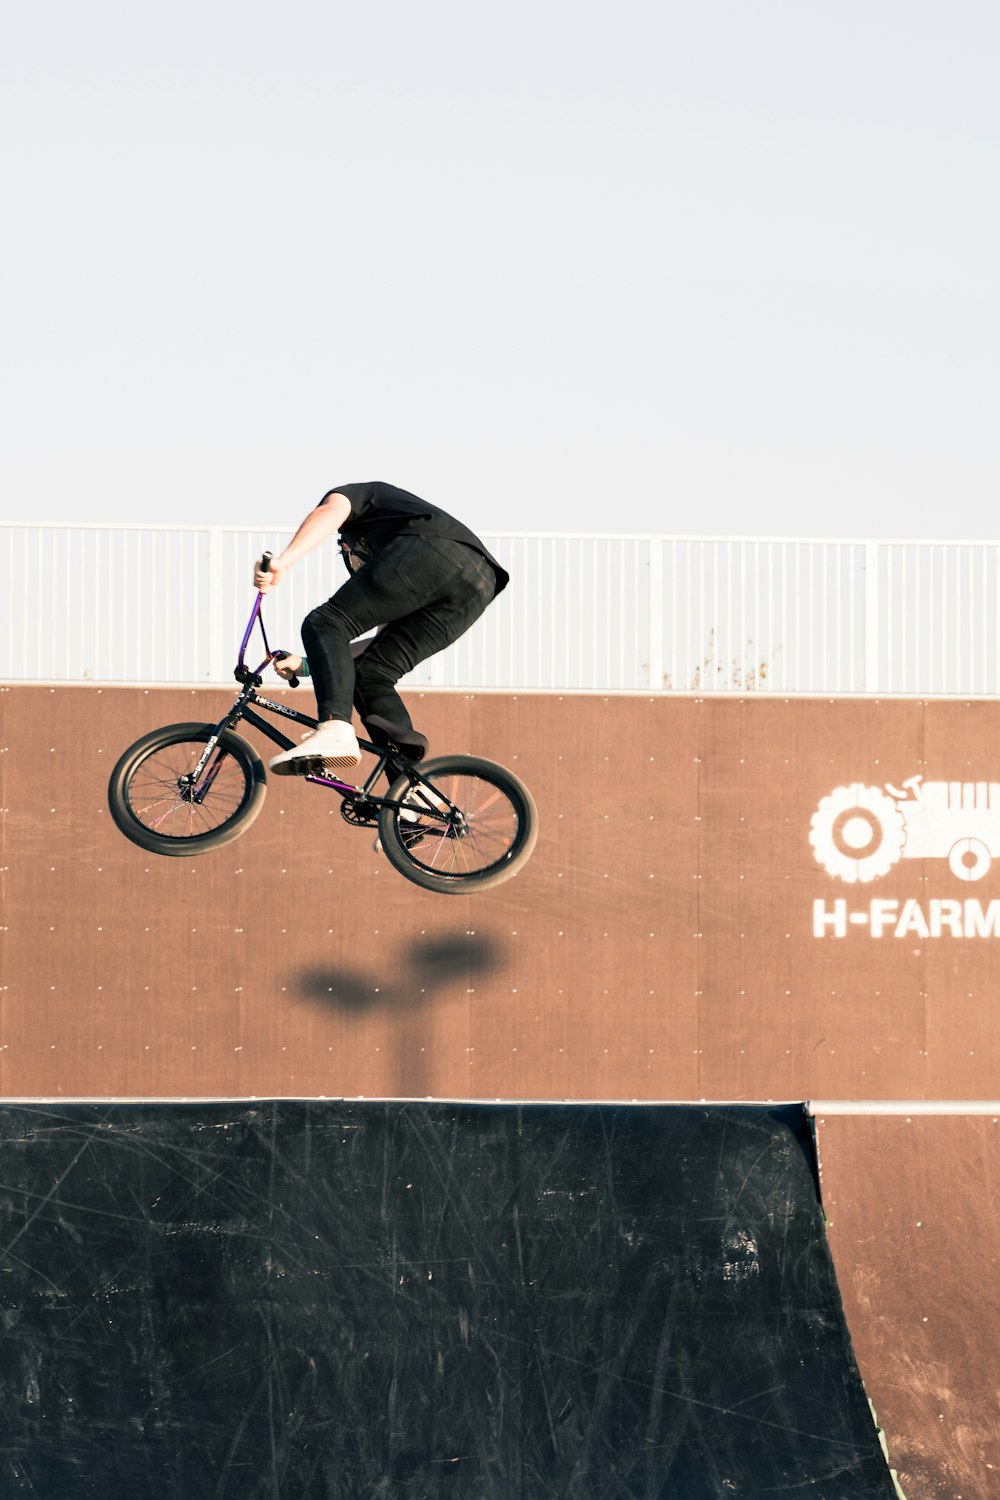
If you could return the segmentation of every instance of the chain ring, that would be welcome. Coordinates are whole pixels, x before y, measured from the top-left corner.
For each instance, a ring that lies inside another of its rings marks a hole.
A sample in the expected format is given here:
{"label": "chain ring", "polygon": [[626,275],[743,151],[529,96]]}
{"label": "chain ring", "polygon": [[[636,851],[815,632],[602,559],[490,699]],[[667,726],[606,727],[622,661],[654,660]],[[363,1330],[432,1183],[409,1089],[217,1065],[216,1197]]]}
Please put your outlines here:
{"label": "chain ring", "polygon": [[378,815],[378,809],[376,805],[370,802],[362,802],[344,799],[341,804],[341,817],[350,825],[354,827],[370,828],[377,823]]}

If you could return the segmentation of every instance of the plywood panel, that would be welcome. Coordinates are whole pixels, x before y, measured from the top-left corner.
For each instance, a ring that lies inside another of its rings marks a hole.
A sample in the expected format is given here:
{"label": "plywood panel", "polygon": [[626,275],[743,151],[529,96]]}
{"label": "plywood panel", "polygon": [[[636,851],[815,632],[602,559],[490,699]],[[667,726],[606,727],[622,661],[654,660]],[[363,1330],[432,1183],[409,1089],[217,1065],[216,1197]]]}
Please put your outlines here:
{"label": "plywood panel", "polygon": [[[434,748],[487,754],[516,769],[535,791],[543,829],[533,860],[517,880],[475,898],[440,898],[404,882],[341,817],[334,797],[294,782],[272,780],[261,816],[242,839],[201,859],[161,860],[118,836],[104,805],[107,774],[122,747],[156,724],[221,715],[229,697],[216,691],[20,687],[2,691],[6,927],[1,1082],[13,1094],[296,1094],[546,1098],[979,1097],[996,1092],[1000,1038],[995,979],[1000,863],[972,882],[953,873],[943,842],[971,825],[959,806],[928,836],[904,781],[918,774],[937,786],[989,786],[999,717],[993,704],[570,696],[414,695],[413,709]],[[878,878],[850,883],[830,873],[809,843],[813,816],[845,787],[866,786],[893,808],[886,781],[904,791],[912,838],[930,840],[932,853],[901,857]],[[962,932],[941,926],[941,912],[964,914],[975,911]]]}

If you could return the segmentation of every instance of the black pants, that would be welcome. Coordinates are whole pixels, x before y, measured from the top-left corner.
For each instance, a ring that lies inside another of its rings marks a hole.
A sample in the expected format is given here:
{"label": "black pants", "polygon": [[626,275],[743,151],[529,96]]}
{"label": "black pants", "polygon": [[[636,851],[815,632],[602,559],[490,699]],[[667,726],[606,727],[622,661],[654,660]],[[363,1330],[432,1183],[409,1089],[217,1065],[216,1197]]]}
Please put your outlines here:
{"label": "black pants", "polygon": [[[395,686],[398,680],[420,662],[453,642],[474,623],[494,597],[497,579],[490,563],[471,547],[444,537],[411,534],[398,536],[378,551],[330,600],[314,609],[303,622],[302,637],[316,695],[319,720],[334,718],[350,721],[352,701],[363,721],[372,712],[408,729],[413,725]],[[355,663],[350,650],[351,641],[378,625],[386,627]]]}

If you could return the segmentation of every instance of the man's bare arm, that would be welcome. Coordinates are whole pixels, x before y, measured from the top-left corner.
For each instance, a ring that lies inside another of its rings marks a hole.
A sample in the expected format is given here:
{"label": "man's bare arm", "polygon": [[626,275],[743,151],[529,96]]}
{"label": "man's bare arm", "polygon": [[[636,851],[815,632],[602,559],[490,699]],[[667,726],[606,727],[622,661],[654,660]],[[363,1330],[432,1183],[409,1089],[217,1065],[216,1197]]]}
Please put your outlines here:
{"label": "man's bare arm", "polygon": [[303,520],[289,544],[283,551],[272,558],[268,572],[262,572],[259,562],[255,564],[254,586],[265,593],[276,585],[287,568],[337,533],[351,514],[350,502],[345,496],[333,491],[314,509]]}

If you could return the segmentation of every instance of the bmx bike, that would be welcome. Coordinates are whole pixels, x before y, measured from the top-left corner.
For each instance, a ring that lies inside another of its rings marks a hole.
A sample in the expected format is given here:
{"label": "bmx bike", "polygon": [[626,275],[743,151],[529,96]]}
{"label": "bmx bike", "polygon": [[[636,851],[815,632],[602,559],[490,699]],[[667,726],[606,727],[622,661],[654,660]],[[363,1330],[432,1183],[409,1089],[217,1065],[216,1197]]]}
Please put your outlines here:
{"label": "bmx bike", "polygon": [[[425,760],[426,738],[371,715],[365,726],[372,739],[358,738],[361,749],[376,759],[362,786],[352,785],[331,774],[311,774],[297,778],[339,795],[343,819],[352,826],[377,832],[377,845],[400,874],[424,889],[449,895],[493,888],[516,874],[529,859],[537,839],[538,817],[530,792],[514,773],[488,760],[460,754]],[[108,789],[109,808],[117,828],[137,846],[158,855],[187,857],[216,849],[242,835],[261,812],[266,791],[266,769],[255,748],[234,730],[239,723],[248,723],[284,750],[295,744],[257,710],[315,729],[317,719],[261,695],[263,670],[290,653],[269,646],[262,616],[263,593],[258,593],[241,644],[234,674],[241,687],[232,709],[217,723],[182,722],[151,731],[124,751],[111,773]],[[259,666],[248,668],[244,657],[255,625],[260,629],[265,655]]]}

